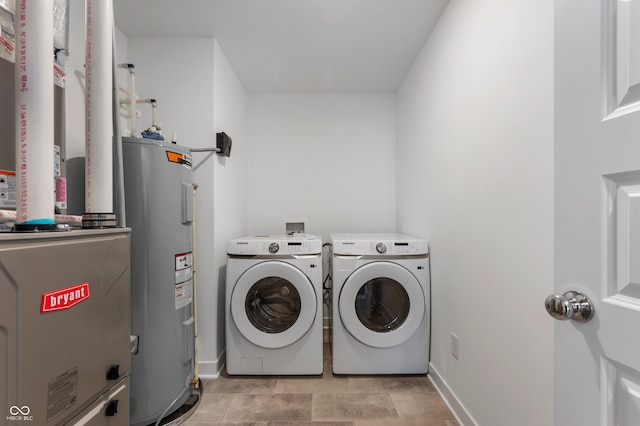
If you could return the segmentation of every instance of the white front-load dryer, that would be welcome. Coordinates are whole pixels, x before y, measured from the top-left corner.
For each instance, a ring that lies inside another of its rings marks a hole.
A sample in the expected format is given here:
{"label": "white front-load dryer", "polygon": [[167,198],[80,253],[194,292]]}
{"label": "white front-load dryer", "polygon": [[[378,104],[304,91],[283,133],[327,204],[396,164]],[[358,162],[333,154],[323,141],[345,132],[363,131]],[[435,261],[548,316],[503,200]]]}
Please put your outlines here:
{"label": "white front-load dryer", "polygon": [[228,249],[226,279],[226,370],[229,375],[318,375],[323,373],[322,303],[322,240],[316,236],[299,234],[294,236],[254,236],[228,241]]}
{"label": "white front-load dryer", "polygon": [[428,372],[430,336],[430,296],[428,246],[426,241],[400,234],[331,234],[332,256],[332,366],[334,374],[423,374]]}

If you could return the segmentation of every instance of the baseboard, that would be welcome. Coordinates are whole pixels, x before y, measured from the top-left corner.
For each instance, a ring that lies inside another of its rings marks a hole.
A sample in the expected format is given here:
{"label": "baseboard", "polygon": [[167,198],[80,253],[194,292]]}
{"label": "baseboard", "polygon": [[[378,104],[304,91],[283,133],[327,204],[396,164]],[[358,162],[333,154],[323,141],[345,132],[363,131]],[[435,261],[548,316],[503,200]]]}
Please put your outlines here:
{"label": "baseboard", "polygon": [[428,376],[456,418],[456,419],[461,426],[477,426],[477,424],[456,396],[448,386],[431,363],[429,365],[429,372]]}
{"label": "baseboard", "polygon": [[226,353],[225,351],[219,356],[217,360],[213,361],[198,361],[198,375],[200,379],[211,379],[218,378],[224,367],[224,362],[226,358]]}

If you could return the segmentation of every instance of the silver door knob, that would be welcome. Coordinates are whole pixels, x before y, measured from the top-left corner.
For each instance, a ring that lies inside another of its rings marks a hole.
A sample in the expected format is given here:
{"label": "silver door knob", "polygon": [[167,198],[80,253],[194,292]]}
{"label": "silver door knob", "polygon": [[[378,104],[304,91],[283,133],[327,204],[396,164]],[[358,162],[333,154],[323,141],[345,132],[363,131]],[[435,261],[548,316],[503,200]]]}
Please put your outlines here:
{"label": "silver door knob", "polygon": [[578,322],[587,322],[594,316],[594,308],[589,298],[583,294],[575,291],[569,291],[561,295],[551,295],[546,298],[545,305],[547,312],[554,318],[560,320],[565,320],[572,319]]}

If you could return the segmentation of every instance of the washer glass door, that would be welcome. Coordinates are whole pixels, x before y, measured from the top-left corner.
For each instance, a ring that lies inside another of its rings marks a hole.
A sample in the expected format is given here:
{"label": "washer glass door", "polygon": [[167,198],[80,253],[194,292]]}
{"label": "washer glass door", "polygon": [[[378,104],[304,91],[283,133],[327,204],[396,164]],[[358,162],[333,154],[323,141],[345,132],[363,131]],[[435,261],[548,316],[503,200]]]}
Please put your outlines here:
{"label": "washer glass door", "polygon": [[408,340],[422,324],[426,309],[426,300],[422,287],[416,277],[407,269],[395,263],[384,261],[368,263],[359,268],[350,275],[342,287],[339,298],[339,311],[343,325],[351,335],[362,343],[377,348],[387,348],[396,346]]}
{"label": "washer glass door", "polygon": [[301,301],[300,294],[292,283],[283,277],[275,276],[268,276],[260,279],[251,287],[247,293],[245,300],[245,311],[249,320],[255,328],[266,333],[280,333],[286,331],[296,322],[300,315],[301,307]]}
{"label": "washer glass door", "polygon": [[266,261],[252,266],[240,276],[233,289],[231,297],[231,315],[236,326],[242,335],[253,344],[267,348],[281,348],[296,343],[311,327],[315,319],[317,306],[316,293],[310,280],[303,272],[291,264],[280,261]]}

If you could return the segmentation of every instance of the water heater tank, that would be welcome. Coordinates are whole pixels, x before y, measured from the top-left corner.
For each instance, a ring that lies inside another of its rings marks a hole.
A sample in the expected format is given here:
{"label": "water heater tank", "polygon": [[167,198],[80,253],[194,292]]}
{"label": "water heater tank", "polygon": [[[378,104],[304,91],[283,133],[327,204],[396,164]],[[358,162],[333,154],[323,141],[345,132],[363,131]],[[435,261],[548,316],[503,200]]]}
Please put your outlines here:
{"label": "water heater tank", "polygon": [[190,395],[194,360],[193,273],[193,240],[192,236],[193,204],[192,168],[189,149],[176,145],[155,140],[135,138],[123,138],[123,156],[127,226],[131,228],[131,328],[133,347],[131,371],[131,425],[145,425],[155,422],[183,405]]}

